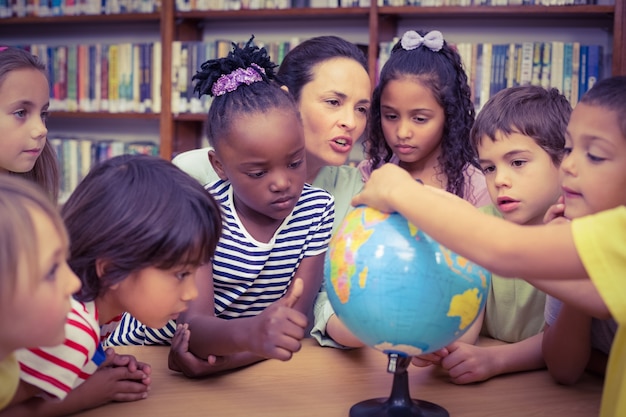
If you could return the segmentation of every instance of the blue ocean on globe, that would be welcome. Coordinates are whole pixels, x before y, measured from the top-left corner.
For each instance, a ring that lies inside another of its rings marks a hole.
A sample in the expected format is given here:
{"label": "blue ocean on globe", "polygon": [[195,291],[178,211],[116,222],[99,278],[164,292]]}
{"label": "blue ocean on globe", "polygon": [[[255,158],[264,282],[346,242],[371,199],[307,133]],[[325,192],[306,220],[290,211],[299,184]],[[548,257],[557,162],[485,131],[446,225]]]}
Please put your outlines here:
{"label": "blue ocean on globe", "polygon": [[397,213],[387,214],[368,207],[360,206],[349,213],[332,239],[325,265],[325,284],[331,304],[338,318],[364,343],[386,353],[396,353],[412,356],[436,351],[462,336],[470,327],[484,307],[490,283],[490,273],[483,268],[452,252],[438,243]]}

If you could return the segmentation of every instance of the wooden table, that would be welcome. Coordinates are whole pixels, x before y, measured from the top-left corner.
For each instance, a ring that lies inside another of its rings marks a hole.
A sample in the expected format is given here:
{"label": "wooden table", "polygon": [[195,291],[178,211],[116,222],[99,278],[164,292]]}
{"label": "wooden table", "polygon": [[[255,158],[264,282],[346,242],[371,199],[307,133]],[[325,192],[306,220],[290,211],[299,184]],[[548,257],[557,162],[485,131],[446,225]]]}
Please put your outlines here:
{"label": "wooden table", "polygon": [[[393,375],[387,372],[387,356],[379,351],[367,348],[348,351],[320,347],[312,340],[306,339],[302,350],[287,362],[269,360],[226,374],[193,380],[167,369],[168,347],[117,347],[116,352],[135,354],[136,358],[153,366],[152,385],[149,397],[145,400],[128,403],[112,403],[80,414],[84,416],[183,417],[241,417],[245,416],[290,417],[348,417],[351,405],[370,398],[389,397]],[[452,417],[486,417],[547,416],[590,417],[598,415],[602,388],[602,380],[588,374],[576,386],[566,387],[555,384],[545,370],[499,376],[483,383],[460,386],[449,383],[442,370],[410,366],[408,370],[411,398],[433,402],[445,408]]]}

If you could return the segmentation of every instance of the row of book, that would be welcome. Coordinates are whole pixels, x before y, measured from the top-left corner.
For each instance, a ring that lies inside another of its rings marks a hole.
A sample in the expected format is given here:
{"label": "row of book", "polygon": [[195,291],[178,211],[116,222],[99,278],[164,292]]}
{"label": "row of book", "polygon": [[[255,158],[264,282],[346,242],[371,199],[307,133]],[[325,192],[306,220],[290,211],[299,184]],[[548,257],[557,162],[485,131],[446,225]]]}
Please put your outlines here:
{"label": "row of book", "polygon": [[72,138],[54,137],[49,140],[57,155],[58,162],[61,175],[60,194],[61,201],[65,200],[83,178],[89,173],[90,169],[98,163],[118,155],[127,154],[142,154],[158,156],[159,152],[158,145],[152,142],[124,142],[116,140],[95,140],[83,138]]}
{"label": "row of book", "polygon": [[41,59],[47,67],[50,86],[50,110],[55,111],[108,112],[114,113],[123,112],[157,113],[161,112],[161,75],[162,71],[161,52],[161,42],[140,44],[136,43],[108,44],[52,45],[33,44],[23,47]]}
{"label": "row of book", "polygon": [[56,16],[92,15],[109,14],[140,13],[147,13],[158,12],[161,7],[161,0],[0,0],[0,18],[24,17],[31,16],[39,17]]}
{"label": "row of book", "polygon": [[[53,46],[36,44],[24,47],[43,60],[47,67],[51,93],[50,109],[54,111],[159,113],[161,109],[161,43],[149,44],[110,44]],[[487,99],[501,89],[517,85],[531,84],[557,88],[575,105],[579,99],[603,73],[603,48],[599,45],[582,45],[578,42],[563,42],[556,41],[501,44],[484,43],[480,44],[459,43],[455,45],[460,54],[471,85],[476,108],[480,109]],[[210,96],[199,97],[194,91],[193,75],[199,70],[202,63],[210,59],[226,56],[232,48],[231,40],[216,40],[212,42],[178,41],[172,43],[172,113],[206,113],[210,105]],[[286,53],[300,42],[299,37],[283,41],[264,43],[255,39],[257,45],[267,48],[272,60],[280,65]],[[384,64],[395,41],[380,44],[379,69]]]}
{"label": "row of book", "polygon": [[[479,44],[461,43],[455,45],[461,57],[471,89],[475,109],[480,110],[489,98],[502,89],[514,86],[530,84],[559,89],[574,107],[580,98],[603,75],[603,49],[601,45],[582,45],[578,42],[531,42],[504,44],[483,43]],[[393,42],[382,43],[380,48],[379,69],[387,61]]]}
{"label": "row of book", "polygon": [[378,6],[411,6],[432,7],[455,6],[532,6],[536,5],[545,6],[586,5],[607,4],[614,4],[614,0],[378,0]]}
{"label": "row of book", "polygon": [[248,10],[271,9],[310,8],[326,8],[349,7],[370,7],[370,0],[176,0],[176,7],[178,11],[197,11],[220,10]]}
{"label": "row of book", "polygon": [[[213,42],[187,41],[176,41],[172,43],[172,110],[173,114],[184,113],[207,113],[212,99],[207,94],[200,97],[194,91],[193,75],[199,70],[202,63],[210,59],[225,57],[232,49],[232,40],[217,40]],[[272,61],[277,64],[281,63],[286,53],[300,42],[300,38],[291,38],[290,40],[275,42],[262,42],[255,38],[255,44],[260,47],[265,47]],[[246,41],[237,41],[241,45]]]}
{"label": "row of book", "polygon": [[[277,9],[300,8],[326,8],[349,7],[369,7],[372,0],[176,0],[177,11],[236,10]],[[614,4],[614,0],[377,0],[379,6],[407,6],[430,7],[455,6],[525,6],[532,5],[553,6],[576,5]]]}
{"label": "row of book", "polygon": [[[161,7],[161,0],[0,0],[0,18],[35,16],[43,17],[48,16],[89,15],[133,13],[147,13],[158,12]],[[181,11],[238,10],[308,8],[363,7],[370,7],[371,0],[176,0],[176,10]],[[379,6],[416,6],[421,7],[458,6],[513,6],[534,5],[551,6],[574,5],[593,5],[597,4],[612,5],[615,0],[377,0]]]}

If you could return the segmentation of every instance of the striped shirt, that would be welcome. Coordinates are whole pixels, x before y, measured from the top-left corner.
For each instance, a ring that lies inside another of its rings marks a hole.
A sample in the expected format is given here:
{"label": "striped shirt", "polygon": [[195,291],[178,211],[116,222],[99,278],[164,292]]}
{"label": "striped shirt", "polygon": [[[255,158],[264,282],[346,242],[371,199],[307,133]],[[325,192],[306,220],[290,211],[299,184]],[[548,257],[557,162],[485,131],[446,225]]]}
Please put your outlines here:
{"label": "striped shirt", "polygon": [[[57,398],[62,399],[74,388],[80,385],[96,371],[105,358],[104,352],[101,345],[101,329],[98,322],[98,314],[94,301],[84,303],[73,299],[71,300],[72,307],[67,319],[65,327],[66,338],[63,344],[52,347],[46,347],[16,350],[16,356],[20,365],[20,378],[30,384]],[[102,326],[109,328],[117,326],[117,322],[114,320]]]}
{"label": "striped shirt", "polygon": [[[266,243],[257,241],[250,235],[241,222],[234,208],[232,188],[229,182],[220,180],[207,186],[222,208],[223,220],[223,232],[217,246],[213,261],[213,274],[215,309],[215,316],[227,319],[255,316],[283,296],[300,264],[304,258],[319,255],[326,251],[330,240],[334,217],[334,198],[325,191],[306,184],[298,201],[291,214],[287,216],[270,241]],[[173,320],[163,329],[151,329],[144,326],[130,315],[125,314],[121,324],[106,342],[110,345],[139,344],[168,344],[173,336],[176,324]]]}

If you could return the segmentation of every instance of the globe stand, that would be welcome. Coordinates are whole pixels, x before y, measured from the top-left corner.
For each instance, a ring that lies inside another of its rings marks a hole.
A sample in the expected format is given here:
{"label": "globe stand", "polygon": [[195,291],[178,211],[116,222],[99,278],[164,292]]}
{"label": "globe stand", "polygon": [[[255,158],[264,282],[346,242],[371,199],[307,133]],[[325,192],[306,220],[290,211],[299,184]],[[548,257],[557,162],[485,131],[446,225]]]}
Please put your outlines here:
{"label": "globe stand", "polygon": [[392,389],[389,398],[379,398],[366,400],[353,405],[350,410],[350,417],[450,417],[446,409],[436,404],[426,401],[411,399],[408,386],[408,374],[407,369],[411,361],[411,357],[394,353],[388,353],[388,365],[387,372],[394,374]]}

